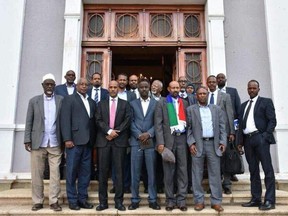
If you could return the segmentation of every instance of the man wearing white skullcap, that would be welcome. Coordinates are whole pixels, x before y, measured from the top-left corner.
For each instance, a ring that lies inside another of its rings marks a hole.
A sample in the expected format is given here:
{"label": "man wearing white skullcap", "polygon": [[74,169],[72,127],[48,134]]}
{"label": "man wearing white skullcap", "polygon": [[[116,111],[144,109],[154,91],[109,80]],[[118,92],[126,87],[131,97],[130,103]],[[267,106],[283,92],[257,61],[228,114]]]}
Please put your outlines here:
{"label": "man wearing white skullcap", "polygon": [[32,211],[36,211],[43,208],[44,196],[44,186],[43,181],[45,165],[45,160],[48,158],[50,169],[49,194],[49,201],[50,209],[57,211],[61,211],[62,209],[58,202],[58,198],[60,194],[60,178],[59,167],[62,153],[61,149],[60,128],[60,119],[59,115],[62,102],[62,96],[54,95],[55,79],[54,75],[49,73],[43,76],[42,83],[44,94],[38,95],[30,99],[27,112],[25,129],[24,140],[25,149],[31,153],[31,167],[32,189],[32,198],[33,202]]}

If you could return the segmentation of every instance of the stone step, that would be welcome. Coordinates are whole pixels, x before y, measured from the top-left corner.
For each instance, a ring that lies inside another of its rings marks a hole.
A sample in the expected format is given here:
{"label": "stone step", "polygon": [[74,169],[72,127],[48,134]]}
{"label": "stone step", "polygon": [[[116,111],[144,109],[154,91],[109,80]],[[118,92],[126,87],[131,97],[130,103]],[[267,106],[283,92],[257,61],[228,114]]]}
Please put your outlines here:
{"label": "stone step", "polygon": [[276,209],[264,212],[257,209],[259,208],[245,208],[238,205],[223,205],[224,211],[219,214],[208,205],[200,212],[194,210],[192,206],[188,205],[188,210],[185,212],[180,211],[179,209],[175,209],[171,212],[167,212],[163,206],[161,210],[155,210],[151,209],[147,206],[141,206],[136,210],[131,211],[129,210],[123,211],[119,211],[115,209],[113,205],[109,205],[109,209],[100,212],[96,212],[95,207],[92,209],[82,209],[78,211],[73,211],[69,209],[67,205],[62,205],[63,211],[57,213],[50,210],[48,205],[45,205],[43,209],[35,212],[31,210],[31,205],[0,205],[0,215],[17,215],[26,216],[37,215],[41,216],[62,215],[72,216],[77,215],[86,216],[95,215],[110,216],[114,215],[129,216],[149,216],[184,215],[197,215],[214,216],[218,215],[235,216],[245,216],[249,215],[253,216],[268,215],[284,215],[288,216],[288,210],[287,206],[283,205],[276,205]]}
{"label": "stone step", "polygon": [[[7,182],[6,185],[3,190],[12,189],[27,188],[31,188],[31,180],[16,180],[12,182],[9,182],[9,186]],[[250,190],[250,181],[248,180],[241,180],[237,182],[232,182],[232,191]],[[90,184],[88,190],[90,191],[94,191],[98,190],[98,181],[94,180],[89,182],[91,183]],[[276,189],[284,190],[287,189],[288,184],[286,180],[284,183],[282,183],[276,182]],[[66,190],[66,182],[65,180],[61,180],[61,190],[64,191]],[[203,186],[206,191],[208,188],[208,180],[206,179],[204,180],[203,181]],[[47,188],[49,187],[49,180],[44,180],[44,187]],[[144,187],[142,182],[141,181],[139,190],[142,192],[144,191]],[[110,179],[108,182],[108,188],[111,189],[112,187],[112,182]],[[265,188],[264,181],[262,181],[262,187]],[[1,185],[5,184],[0,182],[0,186]],[[285,189],[282,185],[283,185],[287,186],[286,187]]]}
{"label": "stone step", "polygon": [[[17,203],[17,205],[28,205],[32,203],[31,196],[31,188],[23,188],[21,189],[13,189],[2,191],[0,193],[0,201],[1,205],[12,205]],[[232,205],[239,205],[244,202],[248,202],[251,198],[250,191],[234,191],[229,195],[223,194],[223,204]],[[280,190],[276,190],[276,195],[277,205],[288,205],[288,192]],[[95,192],[89,191],[89,202],[96,204],[98,203],[98,191],[93,191]],[[68,204],[67,196],[65,191],[62,191],[60,196],[59,203],[64,204]],[[148,194],[140,193],[142,200],[140,204],[146,206],[148,205],[147,197],[148,199]],[[158,194],[158,201],[161,206],[165,206],[165,194]],[[129,205],[131,201],[131,194],[124,194],[124,204]],[[188,193],[187,200],[187,205],[193,206],[193,195]],[[108,203],[112,206],[114,203],[114,195],[109,193],[108,194]],[[48,205],[48,190],[45,190],[44,193],[45,199],[44,203]],[[209,205],[209,200],[210,194],[205,194],[205,202]]]}

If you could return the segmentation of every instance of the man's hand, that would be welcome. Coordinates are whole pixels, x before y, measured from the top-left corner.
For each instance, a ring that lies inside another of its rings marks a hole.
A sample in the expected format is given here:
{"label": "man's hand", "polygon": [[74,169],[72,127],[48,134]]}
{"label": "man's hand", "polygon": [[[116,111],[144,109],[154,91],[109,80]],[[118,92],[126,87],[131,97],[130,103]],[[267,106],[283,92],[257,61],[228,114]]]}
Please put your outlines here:
{"label": "man's hand", "polygon": [[160,155],[164,150],[164,144],[161,144],[157,146],[157,150]]}
{"label": "man's hand", "polygon": [[244,153],[243,146],[241,145],[237,145],[237,149],[240,155],[243,155]]}
{"label": "man's hand", "polygon": [[32,149],[31,144],[32,143],[25,143],[25,149],[26,151],[31,152]]}
{"label": "man's hand", "polygon": [[112,130],[112,131],[109,136],[113,139],[114,139],[120,135],[118,133],[121,131],[117,130]]}
{"label": "man's hand", "polygon": [[145,144],[150,137],[150,134],[146,132],[141,134],[140,134],[138,138],[139,139],[141,143]]}
{"label": "man's hand", "polygon": [[219,148],[223,155],[224,151],[225,153],[226,146],[223,144],[219,144]]}
{"label": "man's hand", "polygon": [[230,134],[228,138],[229,142],[233,142],[235,139],[235,135],[234,134]]}
{"label": "man's hand", "polygon": [[189,149],[191,154],[195,156],[197,153],[197,151],[196,144],[192,144]]}
{"label": "man's hand", "polygon": [[68,148],[73,148],[74,146],[74,145],[73,141],[65,141],[65,147]]}

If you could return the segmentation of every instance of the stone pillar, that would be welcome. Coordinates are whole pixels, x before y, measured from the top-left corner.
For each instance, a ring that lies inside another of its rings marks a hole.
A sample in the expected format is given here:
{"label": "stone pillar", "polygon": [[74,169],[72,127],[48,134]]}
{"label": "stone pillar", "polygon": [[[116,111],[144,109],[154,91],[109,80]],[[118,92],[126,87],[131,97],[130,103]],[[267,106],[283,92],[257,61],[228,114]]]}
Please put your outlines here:
{"label": "stone pillar", "polygon": [[82,0],[66,0],[64,17],[65,21],[65,26],[64,43],[63,54],[62,83],[66,82],[64,76],[68,70],[74,70],[76,74],[77,80],[80,76],[81,60],[81,38],[82,36],[81,31],[81,27],[82,5]]}
{"label": "stone pillar", "polygon": [[226,74],[226,63],[225,54],[224,31],[224,23],[223,25],[224,17],[224,9],[223,0],[207,0],[206,7],[205,12],[206,10],[206,26],[207,48],[208,60],[207,65],[208,71],[208,75],[216,75],[220,72]]}
{"label": "stone pillar", "polygon": [[287,57],[288,43],[287,45],[288,31],[287,19],[288,1],[286,0],[265,0],[265,13],[266,17],[267,37],[267,41],[269,54],[270,66],[270,70],[272,93],[272,99],[273,99],[276,111],[277,122],[276,133],[277,144],[276,146],[278,154],[278,166],[279,178],[286,176],[285,178],[288,179],[288,156],[287,158],[288,152],[287,138],[288,136],[288,123],[287,112],[288,108],[287,93],[287,82],[288,78],[287,67]]}
{"label": "stone pillar", "polygon": [[1,147],[0,156],[1,160],[0,167],[0,179],[5,179],[10,178],[12,167],[12,160],[14,148],[15,125],[17,101],[18,87],[21,58],[21,52],[24,20],[25,4],[26,0],[16,0],[12,1],[0,1],[0,18],[1,16],[0,28],[2,31],[0,35],[1,46],[0,53],[0,62],[1,68],[0,75],[2,83],[0,86],[2,106],[1,104],[0,121],[0,141]]}

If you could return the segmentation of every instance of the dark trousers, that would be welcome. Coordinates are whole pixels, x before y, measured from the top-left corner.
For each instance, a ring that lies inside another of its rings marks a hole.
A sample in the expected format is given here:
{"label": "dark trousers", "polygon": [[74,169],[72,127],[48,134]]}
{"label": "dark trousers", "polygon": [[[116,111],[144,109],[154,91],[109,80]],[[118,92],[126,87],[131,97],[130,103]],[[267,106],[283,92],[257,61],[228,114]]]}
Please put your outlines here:
{"label": "dark trousers", "polygon": [[103,147],[98,147],[98,153],[99,161],[98,159],[99,165],[98,163],[99,177],[99,202],[104,205],[108,204],[108,193],[107,195],[108,180],[110,164],[110,161],[112,161],[114,167],[115,175],[115,179],[114,183],[115,187],[115,196],[114,198],[115,204],[122,204],[123,202],[123,195],[124,167],[124,160],[126,153],[126,147],[119,147],[115,146],[114,140],[110,142],[108,142],[107,146]]}
{"label": "dark trousers", "polygon": [[[76,145],[72,148],[66,148],[66,188],[67,196],[69,203],[73,204],[77,204],[77,201],[81,202],[85,202],[88,197],[88,187],[90,182],[91,160],[91,148],[87,145]],[[76,188],[76,180],[78,176],[77,189]]]}
{"label": "dark trousers", "polygon": [[261,201],[262,189],[259,166],[260,161],[265,175],[265,180],[264,178],[266,190],[265,197],[265,201],[270,201],[271,203],[275,203],[275,179],[274,172],[271,159],[270,150],[270,144],[266,141],[264,137],[260,132],[250,137],[244,137],[244,146],[245,154],[249,167],[251,186],[252,201]]}

